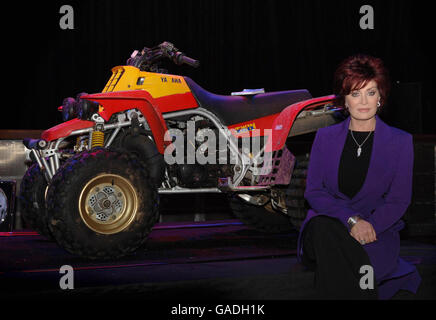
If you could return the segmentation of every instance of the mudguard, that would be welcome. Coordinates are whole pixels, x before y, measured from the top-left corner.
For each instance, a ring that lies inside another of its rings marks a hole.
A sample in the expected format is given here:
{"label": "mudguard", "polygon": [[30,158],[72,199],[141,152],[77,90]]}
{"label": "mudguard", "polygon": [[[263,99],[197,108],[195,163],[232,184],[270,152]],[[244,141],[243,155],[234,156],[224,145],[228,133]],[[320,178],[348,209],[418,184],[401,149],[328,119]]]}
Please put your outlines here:
{"label": "mudguard", "polygon": [[[134,90],[130,91],[122,91],[102,93],[84,95],[80,98],[99,103],[99,115],[107,122],[114,113],[136,108],[141,111],[148,123],[152,132],[159,153],[164,154],[165,146],[171,142],[163,140],[167,127],[159,108],[157,102],[161,104],[171,103],[172,99],[161,101],[157,101],[147,92],[143,90]],[[92,121],[73,119],[66,122],[62,123],[43,132],[41,137],[47,141],[52,141],[67,136],[76,130],[84,129],[93,127],[96,124]],[[190,100],[185,104],[192,106],[192,101]],[[196,103],[193,106],[196,107]]]}
{"label": "mudguard", "polygon": [[53,127],[42,132],[41,138],[47,141],[52,141],[64,137],[68,136],[72,132],[76,130],[84,129],[93,127],[95,123],[92,121],[81,120],[76,118],[62,123]]}
{"label": "mudguard", "polygon": [[272,130],[271,134],[268,139],[267,143],[265,147],[265,152],[271,152],[281,150],[285,144],[288,137],[293,124],[295,120],[299,113],[303,110],[311,110],[316,109],[319,105],[328,103],[333,101],[336,95],[330,95],[328,96],[320,97],[306,100],[293,104],[284,109],[274,120],[272,126]]}
{"label": "mudguard", "polygon": [[83,96],[80,98],[96,102],[100,105],[98,114],[107,122],[113,114],[122,111],[135,108],[141,111],[145,118],[146,118],[151,130],[159,153],[163,154],[166,146],[169,142],[165,141],[164,137],[167,127],[160,111],[151,95],[147,92],[143,90],[134,90],[130,91],[122,91],[92,94]]}

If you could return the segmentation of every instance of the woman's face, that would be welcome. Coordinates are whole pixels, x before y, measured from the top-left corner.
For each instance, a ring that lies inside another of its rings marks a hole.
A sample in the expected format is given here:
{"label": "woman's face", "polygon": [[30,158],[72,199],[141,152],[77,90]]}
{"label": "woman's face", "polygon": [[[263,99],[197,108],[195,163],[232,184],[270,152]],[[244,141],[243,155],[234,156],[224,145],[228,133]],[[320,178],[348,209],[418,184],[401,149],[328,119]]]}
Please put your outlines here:
{"label": "woman's face", "polygon": [[377,83],[373,80],[370,80],[364,87],[359,90],[352,90],[349,94],[345,96],[345,103],[349,110],[350,116],[358,120],[366,120],[370,119],[375,116],[378,107],[377,104],[380,99],[380,94],[377,87]]}

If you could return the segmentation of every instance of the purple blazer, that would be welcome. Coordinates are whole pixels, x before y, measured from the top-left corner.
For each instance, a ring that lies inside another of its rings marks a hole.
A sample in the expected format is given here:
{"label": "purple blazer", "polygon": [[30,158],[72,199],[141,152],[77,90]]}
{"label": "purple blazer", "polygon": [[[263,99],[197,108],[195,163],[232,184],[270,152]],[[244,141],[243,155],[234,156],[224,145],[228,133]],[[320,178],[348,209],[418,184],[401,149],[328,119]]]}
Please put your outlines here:
{"label": "purple blazer", "polygon": [[407,290],[416,293],[420,283],[421,279],[414,265],[408,263],[399,257],[400,245],[399,231],[404,227],[404,223],[401,219],[411,202],[414,153],[412,135],[399,129],[387,125],[376,114],[376,120],[371,157],[366,179],[360,191],[351,199],[339,191],[338,182],[338,174],[340,159],[347,135],[350,121],[350,116],[340,123],[327,127],[318,130],[313,143],[310,158],[305,192],[304,196],[311,207],[308,211],[307,216],[302,225],[298,239],[297,255],[300,262],[303,253],[301,236],[305,226],[310,219],[318,215],[324,215],[337,218],[350,230],[347,221],[349,217],[357,214],[372,224],[375,230],[378,240],[363,246],[370,259],[378,286],[379,294],[379,299],[389,299],[400,289]]}

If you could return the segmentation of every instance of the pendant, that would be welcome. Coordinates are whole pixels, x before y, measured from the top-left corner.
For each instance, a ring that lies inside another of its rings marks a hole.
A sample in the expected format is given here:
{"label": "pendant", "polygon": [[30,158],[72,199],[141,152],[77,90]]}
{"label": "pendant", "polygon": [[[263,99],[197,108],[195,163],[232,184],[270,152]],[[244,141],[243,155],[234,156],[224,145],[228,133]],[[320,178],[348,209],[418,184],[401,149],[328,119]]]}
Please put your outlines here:
{"label": "pendant", "polygon": [[361,153],[361,148],[360,146],[357,150],[357,157],[359,157]]}

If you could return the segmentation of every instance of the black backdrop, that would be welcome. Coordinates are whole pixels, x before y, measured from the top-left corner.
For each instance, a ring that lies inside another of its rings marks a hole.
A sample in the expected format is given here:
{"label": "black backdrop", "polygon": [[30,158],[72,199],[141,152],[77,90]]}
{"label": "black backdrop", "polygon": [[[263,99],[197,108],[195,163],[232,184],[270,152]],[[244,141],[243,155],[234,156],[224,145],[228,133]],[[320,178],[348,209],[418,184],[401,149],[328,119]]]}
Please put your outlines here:
{"label": "black backdrop", "polygon": [[[156,45],[166,40],[172,42],[187,55],[202,61],[199,69],[175,66],[170,68],[170,73],[188,75],[208,91],[225,94],[245,88],[263,88],[270,91],[306,88],[315,96],[331,94],[333,72],[341,60],[354,53],[365,52],[382,58],[390,70],[393,83],[417,83],[422,89],[422,105],[392,106],[385,120],[395,126],[392,114],[396,115],[395,119],[407,118],[422,111],[421,129],[403,128],[413,133],[435,133],[432,93],[435,84],[433,78],[434,63],[432,53],[433,14],[429,2],[389,0],[385,1],[347,1],[295,0],[282,1],[172,0],[64,1],[14,2],[3,11],[2,27],[3,33],[3,57],[2,77],[7,80],[7,86],[3,85],[3,114],[0,129],[45,129],[60,122],[60,115],[57,109],[64,97],[73,96],[80,92],[100,92],[109,78],[111,67],[125,63],[133,50]],[[375,15],[374,30],[363,30],[359,27],[360,7],[368,4],[373,7]],[[74,30],[62,30],[59,26],[60,8],[65,3],[74,8]]]}

